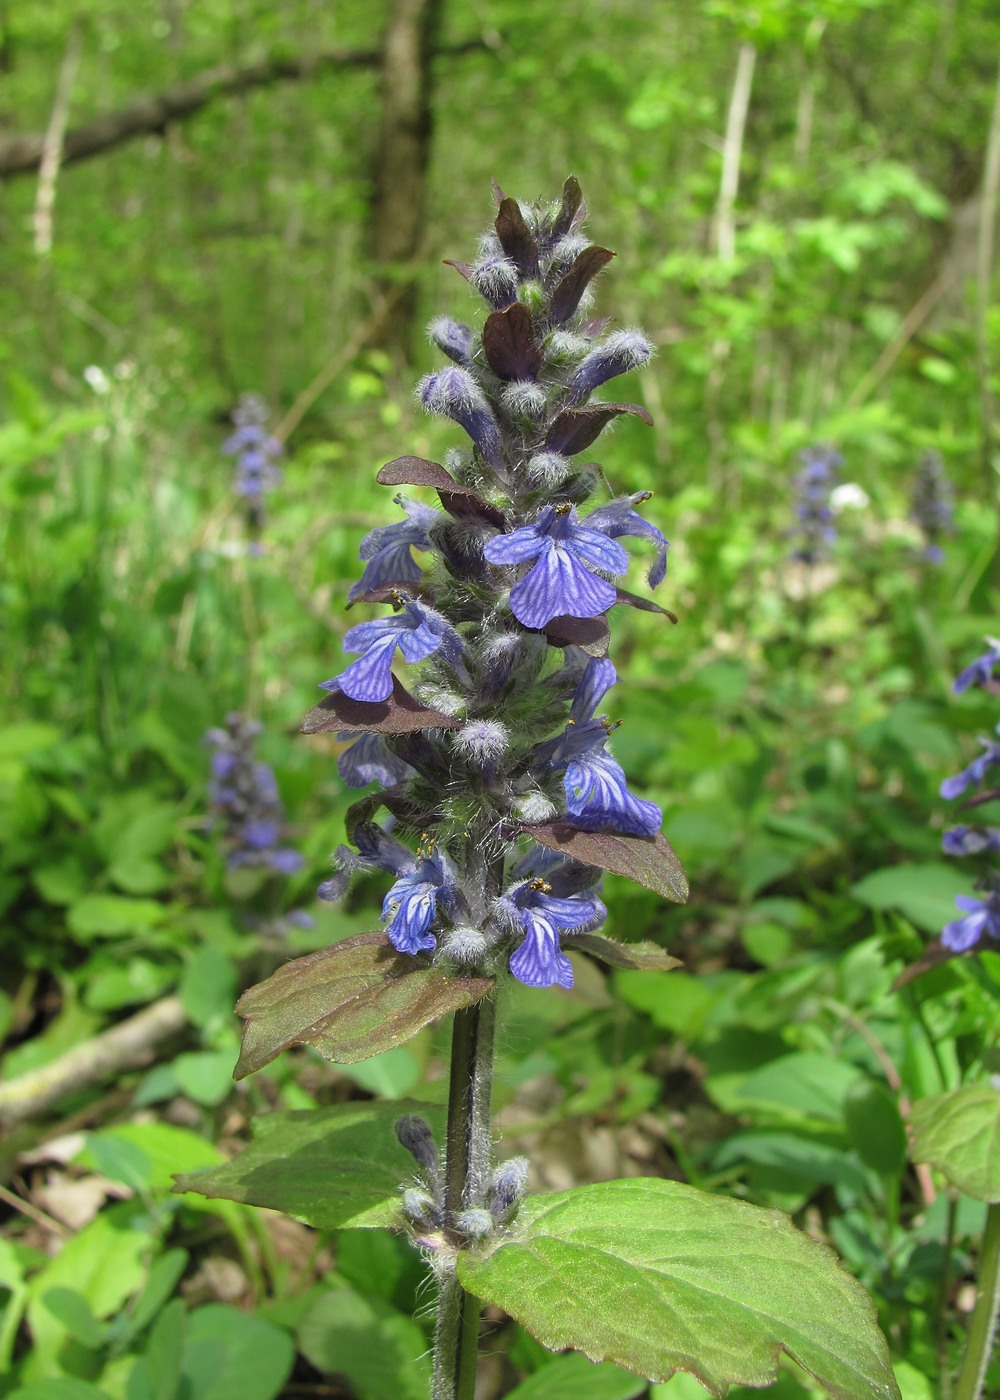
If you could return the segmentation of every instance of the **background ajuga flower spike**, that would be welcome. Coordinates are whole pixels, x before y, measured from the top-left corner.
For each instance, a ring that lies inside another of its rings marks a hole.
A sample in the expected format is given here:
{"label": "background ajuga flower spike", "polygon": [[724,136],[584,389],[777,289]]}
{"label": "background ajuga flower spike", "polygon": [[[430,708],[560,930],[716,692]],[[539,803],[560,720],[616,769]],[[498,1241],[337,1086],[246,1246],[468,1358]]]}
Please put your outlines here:
{"label": "background ajuga flower spike", "polygon": [[[637,328],[605,332],[606,321],[589,319],[590,284],[614,255],[582,237],[583,201],[576,180],[569,179],[560,203],[525,206],[500,194],[498,215],[473,264],[453,264],[487,303],[481,331],[446,317],[432,321],[428,338],[452,362],[422,378],[416,393],[424,409],[456,422],[469,440],[439,464],[402,456],[380,470],[380,482],[436,488],[442,508],[397,496],[406,520],[371,530],[359,549],[364,569],[348,600],[395,610],[350,628],[343,644],[356,659],[325,685],[331,706],[351,704],[350,747],[340,756],[341,775],[352,787],[376,782],[382,790],[356,804],[323,897],[339,898],[355,870],[383,869],[394,878],[383,899],[382,922],[397,953],[461,966],[463,973],[495,973],[505,966],[528,986],[572,985],[572,969],[559,935],[595,930],[607,915],[597,891],[602,869],[551,848],[586,832],[587,859],[655,881],[657,861],[677,862],[660,833],[660,808],[629,791],[624,772],[606,749],[614,724],[594,711],[617,677],[612,663],[580,648],[607,649],[607,612],[618,603],[644,603],[616,586],[631,566],[622,538],[635,537],[655,552],[647,583],[657,587],[666,573],[667,540],[639,511],[649,492],[588,503],[604,482],[597,465],[573,461],[622,413],[651,421],[638,404],[587,402],[604,382],[645,365],[653,348]],[[428,716],[422,731],[394,726],[393,714],[404,701]],[[402,673],[415,698],[392,675],[398,649],[407,664]],[[390,823],[374,823],[379,804],[391,811]],[[535,844],[530,821],[546,822]]]}
{"label": "background ajuga flower spike", "polygon": [[282,473],[276,462],[284,455],[281,443],[268,433],[269,409],[261,396],[244,392],[231,416],[236,430],[223,445],[223,452],[237,458],[232,489],[245,503],[252,548],[257,547],[259,535],[264,523],[264,495],[282,481]]}
{"label": "background ajuga flower spike", "polygon": [[[981,863],[980,873],[973,883],[981,897],[955,896],[960,917],[949,922],[942,931],[941,942],[954,953],[966,952],[980,943],[984,936],[1000,943],[1000,874],[994,858],[1000,850],[1000,831],[993,827],[964,824],[948,830],[943,834],[942,849],[948,855],[978,858]],[[983,752],[962,772],[944,780],[940,787],[941,796],[949,800],[963,796],[968,788],[988,783],[996,766],[1000,764],[1000,743],[980,738]],[[988,638],[988,650],[961,671],[953,684],[954,693],[961,694],[974,685],[997,694],[994,671],[1000,664],[1000,648],[994,638]],[[1000,797],[1000,784],[994,782],[992,787],[963,802],[964,807],[973,807]],[[994,860],[988,864],[985,859],[992,856]]]}

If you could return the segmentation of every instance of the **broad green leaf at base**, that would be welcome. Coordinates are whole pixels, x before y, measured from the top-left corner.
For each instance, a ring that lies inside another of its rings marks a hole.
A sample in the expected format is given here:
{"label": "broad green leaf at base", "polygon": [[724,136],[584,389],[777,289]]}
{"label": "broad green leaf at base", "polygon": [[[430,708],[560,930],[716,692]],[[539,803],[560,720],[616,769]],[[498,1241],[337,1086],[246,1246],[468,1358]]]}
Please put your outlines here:
{"label": "broad green leaf at base", "polygon": [[439,1132],[445,1116],[440,1108],[401,1100],[387,1103],[368,1102],[343,1104],[321,1109],[268,1114],[256,1120],[254,1144],[222,1167],[178,1175],[175,1189],[281,1211],[317,1228],[381,1228],[400,1223],[400,1187],[413,1178],[414,1160],[399,1144],[393,1128],[398,1117],[418,1112]]}
{"label": "broad green leaf at base", "polygon": [[654,1381],[665,1381],[677,1371],[689,1371],[713,1395],[722,1397],[731,1383],[763,1387],[776,1380],[779,1354],[786,1351],[838,1400],[898,1400],[899,1393],[871,1300],[830,1251],[798,1231],[784,1215],[667,1181],[633,1178],[527,1199],[508,1234],[482,1254],[462,1253],[458,1266],[460,1279],[469,1292],[506,1311],[551,1349],[574,1347],[595,1361],[612,1360]]}
{"label": "broad green leaf at base", "polygon": [[914,1137],[913,1158],[939,1169],[958,1190],[978,1200],[992,1203],[1000,1202],[1000,1093],[989,1083],[971,1084],[953,1092],[921,1100],[913,1106],[911,1118]]}

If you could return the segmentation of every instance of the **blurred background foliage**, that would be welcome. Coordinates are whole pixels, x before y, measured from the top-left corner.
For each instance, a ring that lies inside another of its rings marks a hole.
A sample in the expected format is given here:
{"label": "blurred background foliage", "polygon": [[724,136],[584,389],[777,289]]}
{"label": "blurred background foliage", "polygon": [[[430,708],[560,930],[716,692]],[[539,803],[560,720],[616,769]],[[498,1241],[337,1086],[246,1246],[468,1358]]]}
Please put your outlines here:
{"label": "blurred background foliage", "polygon": [[[992,1069],[1000,956],[937,961],[936,936],[971,876],[940,856],[940,780],[964,764],[997,717],[980,691],[953,700],[949,680],[997,626],[996,246],[997,10],[990,0],[695,0],[651,6],[639,0],[396,0],[364,6],[246,0],[57,0],[0,9],[0,533],[2,537],[0,685],[0,1123],[0,1387],[24,1400],[269,1400],[281,1392],[390,1400],[423,1394],[428,1297],[419,1260],[404,1242],[363,1232],[326,1237],[231,1204],[169,1196],[170,1173],[212,1163],[245,1139],[253,1113],[376,1094],[441,1100],[446,1027],[349,1071],[297,1051],[235,1088],[235,994],[288,957],[373,926],[383,889],[373,878],[340,907],[313,902],[352,797],[337,778],[335,741],[296,736],[319,682],[337,671],[359,535],[395,512],[373,472],[401,452],[440,458],[457,436],[415,410],[411,382],[436,362],[420,331],[431,314],[471,315],[468,288],[441,259],[468,257],[491,215],[490,178],[519,198],[553,197],[572,170],[591,201],[590,236],[618,251],[595,303],[619,325],[641,324],[660,347],[654,366],[621,391],[647,405],[656,430],[628,421],[601,452],[612,490],[656,492],[650,511],[673,543],[663,600],[679,617],[615,616],[617,755],[644,794],[659,802],[693,890],[681,909],[609,876],[612,934],[655,938],[686,962],[682,973],[604,975],[579,960],[573,993],[512,993],[498,1088],[504,1150],[531,1154],[539,1187],[639,1173],[673,1176],[792,1212],[873,1290],[906,1400],[945,1396],[968,1310],[983,1209],[906,1160],[908,1106]],[[302,871],[230,870],[208,819],[206,731],[233,710],[263,721],[258,753],[275,771]],[[646,1386],[617,1368],[550,1356],[499,1315],[489,1318],[483,1395],[627,1397]],[[256,554],[221,446],[241,392],[264,395],[287,454]],[[835,543],[812,567],[791,559],[798,453],[812,443],[843,453]],[[937,451],[955,495],[955,525],[933,563],[910,513],[919,461]],[[100,1033],[120,1024],[136,1038],[102,1074]],[[681,1375],[652,1396],[683,1400],[705,1392]],[[789,1370],[774,1394],[811,1395],[806,1377]],[[58,1095],[45,1076],[74,1064]]]}

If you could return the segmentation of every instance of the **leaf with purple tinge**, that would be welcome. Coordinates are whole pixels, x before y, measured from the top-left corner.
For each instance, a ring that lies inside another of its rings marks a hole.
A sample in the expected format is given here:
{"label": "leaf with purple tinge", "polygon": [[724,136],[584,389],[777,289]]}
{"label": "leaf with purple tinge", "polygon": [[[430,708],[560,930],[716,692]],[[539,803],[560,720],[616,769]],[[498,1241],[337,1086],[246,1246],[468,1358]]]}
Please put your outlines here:
{"label": "leaf with purple tinge", "polygon": [[538,247],[517,201],[506,196],[501,202],[495,224],[496,232],[504,252],[515,264],[525,278],[534,278],[538,272]]}
{"label": "leaf with purple tinge", "polygon": [[468,283],[471,279],[473,267],[467,263],[450,259],[444,259],[443,263],[454,268]]}
{"label": "leaf with purple tinge", "polygon": [[558,415],[548,430],[545,441],[545,448],[570,456],[582,451],[592,444],[610,421],[623,414],[635,416],[651,427],[654,421],[646,409],[638,405],[619,403],[603,403],[585,407],[567,410]]}
{"label": "leaf with purple tinge", "polygon": [[650,940],[644,940],[631,944],[624,944],[598,935],[586,934],[564,934],[561,941],[564,947],[575,948],[612,967],[640,971],[666,971],[683,965],[681,961],[671,955]]}
{"label": "leaf with purple tinge", "polygon": [[552,234],[554,238],[560,238],[571,232],[576,231],[582,223],[586,215],[586,205],[580,185],[576,177],[571,175],[564,181],[561,205],[552,226]]}
{"label": "leaf with purple tinge", "polygon": [[415,456],[402,456],[384,465],[376,475],[376,481],[386,486],[429,486],[437,489],[442,506],[451,515],[457,517],[473,515],[501,529],[505,528],[506,520],[501,510],[483,499],[471,488],[455,481],[451,474],[440,464]]}
{"label": "leaf with purple tinge", "polygon": [[607,655],[610,641],[610,628],[604,613],[586,618],[579,618],[563,615],[552,618],[544,630],[550,644],[558,647],[577,646],[590,656],[603,657]]}
{"label": "leaf with purple tinge", "polygon": [[394,676],[392,693],[385,701],[371,702],[353,700],[340,691],[332,691],[308,712],[300,727],[300,732],[308,735],[338,731],[398,734],[429,728],[461,728],[462,721],[419,703]]}
{"label": "leaf with purple tinge", "polygon": [[493,978],[452,977],[420,958],[395,952],[382,932],[357,935],[331,947],[284,964],[271,978],[247,990],[237,1004],[236,1011],[245,1021],[240,1057],[233,1078],[240,1079],[264,1066],[293,1045],[309,1044],[334,1063],[356,1063],[404,1043],[432,1020],[481,1000],[493,987]]}
{"label": "leaf with purple tinge", "polygon": [[499,378],[506,381],[534,381],[542,365],[542,351],[535,337],[533,319],[527,307],[517,301],[505,310],[493,312],[486,320],[482,334],[483,348],[490,367]]}
{"label": "leaf with purple tinge", "polygon": [[624,876],[673,902],[685,903],[689,893],[688,883],[681,864],[672,848],[661,833],[651,837],[625,835],[616,833],[583,831],[566,821],[521,827],[521,832],[547,848],[563,852],[581,863]]}
{"label": "leaf with purple tinge", "polygon": [[614,252],[596,245],[592,245],[580,253],[570,268],[558,283],[552,295],[549,311],[550,319],[556,326],[565,323],[576,311],[589,283],[615,256]]}

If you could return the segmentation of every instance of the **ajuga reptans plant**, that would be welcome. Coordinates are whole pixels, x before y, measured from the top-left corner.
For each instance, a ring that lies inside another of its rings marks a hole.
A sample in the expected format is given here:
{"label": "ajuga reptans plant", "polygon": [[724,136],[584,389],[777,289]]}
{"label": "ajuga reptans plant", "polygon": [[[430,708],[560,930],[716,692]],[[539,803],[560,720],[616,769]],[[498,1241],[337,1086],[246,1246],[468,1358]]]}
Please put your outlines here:
{"label": "ajuga reptans plant", "polygon": [[570,988],[573,949],[618,967],[666,971],[677,962],[654,943],[619,943],[597,932],[607,917],[599,887],[604,870],[626,876],[677,902],[688,895],[682,868],[661,833],[659,807],[632,789],[611,751],[616,670],[608,655],[614,609],[631,605],[670,618],[661,604],[621,587],[631,563],[623,539],[647,551],[646,583],[654,590],[665,579],[667,540],[641,510],[649,492],[610,498],[600,468],[584,456],[606,426],[623,414],[651,421],[641,406],[592,397],[617,376],[646,364],[652,348],[638,329],[609,330],[588,308],[591,283],[613,254],[583,238],[584,198],[571,177],[558,203],[525,208],[497,191],[498,215],[475,263],[454,265],[488,304],[481,330],[441,317],[429,329],[447,364],[419,383],[421,406],[452,421],[469,439],[439,463],[402,455],[377,472],[382,485],[435,491],[436,502],[397,495],[400,518],[371,531],[360,544],[361,571],[346,600],[377,612],[345,633],[348,658],[302,726],[306,733],[335,732],[345,745],[338,766],[346,784],[369,789],[351,808],[324,897],[342,898],[355,872],[383,872],[382,927],[291,962],[243,996],[237,1008],[246,1021],[237,1077],[262,1068],[288,1047],[308,1043],[337,1063],[356,1063],[402,1043],[431,1021],[453,1012],[447,1115],[427,1106],[353,1102],[265,1119],[260,1142],[220,1169],[183,1179],[182,1188],[282,1209],[323,1228],[404,1228],[425,1253],[437,1283],[433,1400],[473,1400],[481,1299],[521,1322],[547,1346],[616,1361],[653,1380],[687,1369],[720,1397],[730,1384],[770,1385],[783,1346],[841,1400],[899,1400],[869,1299],[827,1252],[774,1213],[670,1181],[636,1179],[525,1197],[528,1163],[521,1157],[494,1164],[490,1128],[493,1025],[506,985]]}
{"label": "ajuga reptans plant", "polygon": [[[974,885],[981,897],[962,895],[955,897],[962,916],[947,924],[942,933],[942,943],[953,952],[963,953],[982,943],[984,937],[1000,943],[1000,874],[995,859],[1000,850],[1000,829],[974,822],[974,809],[1000,798],[996,769],[1000,766],[1000,743],[995,739],[980,738],[981,753],[961,772],[943,781],[940,788],[941,796],[949,800],[963,797],[971,787],[983,790],[964,800],[963,806],[970,810],[970,821],[945,831],[942,842],[943,850],[950,855],[974,858],[980,869]],[[960,694],[976,685],[1000,697],[1000,684],[993,675],[1000,663],[1000,641],[988,637],[988,650],[962,670],[953,684],[954,693]]]}
{"label": "ajuga reptans plant", "polygon": [[[455,264],[491,308],[481,332],[447,318],[430,323],[430,339],[452,363],[421,380],[417,393],[425,409],[451,419],[467,433],[470,446],[449,451],[445,466],[411,457],[397,458],[378,474],[385,484],[437,488],[440,508],[397,494],[402,520],[372,530],[360,544],[363,572],[349,592],[350,602],[381,604],[385,615],[351,627],[343,643],[353,662],[324,685],[331,697],[312,717],[312,729],[343,719],[342,738],[363,730],[339,758],[340,775],[351,786],[382,785],[383,797],[360,805],[323,896],[338,898],[355,870],[379,868],[393,876],[381,913],[388,939],[398,951],[489,976],[508,969],[531,986],[572,985],[572,970],[561,940],[598,929],[607,914],[598,894],[601,861],[576,859],[577,848],[598,854],[602,838],[645,838],[668,860],[658,806],[632,792],[608,745],[614,722],[601,709],[618,676],[608,654],[608,614],[618,603],[665,611],[617,586],[631,565],[621,539],[632,536],[652,552],[647,582],[655,588],[666,573],[667,541],[638,510],[648,491],[587,506],[604,485],[599,469],[580,457],[616,415],[649,416],[639,405],[588,401],[610,379],[647,363],[652,346],[636,328],[611,332],[587,315],[588,285],[612,255],[582,238],[583,203],[572,185],[561,206],[524,210],[506,198],[475,265]],[[412,846],[374,816],[379,805],[419,839]]]}

